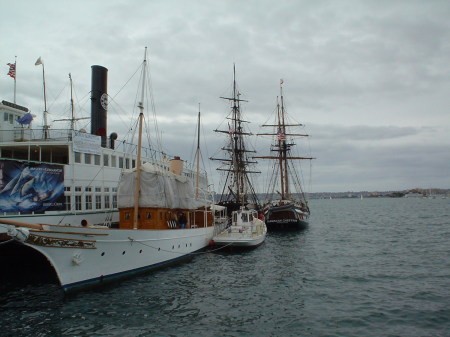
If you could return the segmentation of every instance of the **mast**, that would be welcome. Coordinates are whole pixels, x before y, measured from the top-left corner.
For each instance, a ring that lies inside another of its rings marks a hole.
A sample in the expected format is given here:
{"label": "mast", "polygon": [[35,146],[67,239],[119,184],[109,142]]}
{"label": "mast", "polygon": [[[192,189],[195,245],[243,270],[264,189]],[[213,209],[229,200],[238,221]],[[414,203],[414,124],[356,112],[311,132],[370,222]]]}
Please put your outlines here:
{"label": "mast", "polygon": [[196,199],[198,199],[199,189],[199,174],[200,174],[199,170],[200,164],[199,166],[200,154],[200,104],[199,102],[198,121],[198,127],[197,125],[198,130],[197,141],[196,160],[196,195],[195,193]]}
{"label": "mast", "polygon": [[277,107],[276,124],[271,124],[261,125],[264,127],[276,127],[276,133],[260,133],[256,135],[268,135],[276,137],[276,141],[272,146],[271,151],[277,153],[272,156],[254,156],[253,158],[277,160],[280,172],[280,179],[281,199],[290,199],[291,197],[289,186],[289,160],[311,160],[316,158],[308,157],[291,156],[291,147],[296,144],[287,142],[286,136],[308,137],[308,134],[301,134],[287,133],[287,127],[304,126],[301,124],[287,124],[286,117],[286,112],[284,104],[283,85],[284,81],[280,79],[280,98],[277,97]]}
{"label": "mast", "polygon": [[[281,111],[281,116],[279,116],[280,134],[279,139],[280,137],[282,151],[280,153],[284,168],[284,181],[283,198],[290,198],[289,187],[289,180],[288,169],[287,154],[288,150],[286,142],[286,135],[285,118],[284,101],[282,89],[283,79],[280,82],[280,92],[281,108],[280,113]],[[282,184],[283,186],[283,181]]]}
{"label": "mast", "polygon": [[70,94],[71,114],[71,130],[74,130],[74,112],[73,95],[73,86],[71,74],[69,72],[70,88]]}
{"label": "mast", "polygon": [[[69,73],[70,91],[70,102],[71,114],[71,118],[69,119],[61,119],[53,120],[53,122],[66,121],[70,121],[70,131],[74,131],[75,129],[75,122],[79,120],[86,119],[91,119],[88,117],[75,118],[75,108],[73,100],[73,83],[71,75],[71,73]],[[72,132],[69,132],[69,133],[68,137],[70,141],[72,138]]]}
{"label": "mast", "polygon": [[244,131],[243,125],[246,121],[242,120],[241,107],[240,102],[248,102],[239,98],[241,94],[237,90],[235,65],[233,65],[233,82],[232,97],[220,97],[231,102],[231,121],[228,125],[228,130],[213,130],[216,132],[226,133],[229,138],[228,146],[223,147],[222,150],[229,152],[229,158],[211,158],[209,159],[221,161],[225,168],[221,167],[216,169],[220,171],[228,171],[219,203],[235,203],[240,205],[244,205],[251,202],[257,205],[259,204],[256,194],[247,174],[252,173],[261,173],[258,171],[253,171],[249,170],[249,165],[257,163],[254,161],[250,161],[246,154],[255,151],[247,150],[244,141],[244,136],[249,136],[253,134]]}
{"label": "mast", "polygon": [[138,102],[138,107],[140,111],[139,118],[139,124],[138,143],[137,152],[136,175],[136,184],[134,192],[134,208],[133,229],[138,229],[138,222],[139,200],[140,189],[141,167],[141,157],[142,135],[142,128],[144,113],[143,115],[144,105],[145,84],[146,74],[146,67],[147,67],[146,63],[147,47],[145,47],[144,59],[143,64],[142,88],[141,95],[141,99],[139,103]]}

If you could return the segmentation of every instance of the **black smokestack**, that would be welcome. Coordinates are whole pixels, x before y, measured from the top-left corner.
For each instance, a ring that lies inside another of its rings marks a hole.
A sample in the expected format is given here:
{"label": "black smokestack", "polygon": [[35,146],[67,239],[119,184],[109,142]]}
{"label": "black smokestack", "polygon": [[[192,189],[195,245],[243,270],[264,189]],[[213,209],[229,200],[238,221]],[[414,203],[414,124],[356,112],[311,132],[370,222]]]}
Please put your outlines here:
{"label": "black smokestack", "polygon": [[106,148],[107,142],[107,106],[108,102],[107,89],[107,75],[108,69],[104,67],[97,65],[92,65],[92,78],[91,101],[91,134],[101,136],[101,146]]}

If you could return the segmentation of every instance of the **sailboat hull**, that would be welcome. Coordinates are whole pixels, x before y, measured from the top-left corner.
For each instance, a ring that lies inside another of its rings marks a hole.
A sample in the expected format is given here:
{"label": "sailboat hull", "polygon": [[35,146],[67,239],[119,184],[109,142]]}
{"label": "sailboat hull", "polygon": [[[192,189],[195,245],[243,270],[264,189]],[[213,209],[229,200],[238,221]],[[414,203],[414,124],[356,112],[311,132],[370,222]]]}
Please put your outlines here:
{"label": "sailboat hull", "polygon": [[309,213],[303,211],[298,207],[294,204],[288,204],[290,205],[273,206],[269,208],[265,215],[265,220],[268,231],[275,231],[298,230],[303,230],[307,228],[309,224],[308,221]]}
{"label": "sailboat hull", "polygon": [[11,227],[9,233],[14,239],[44,255],[55,271],[59,281],[65,292],[71,292],[97,286],[186,260],[193,257],[196,253],[208,246],[213,235],[214,227],[160,230],[129,230],[93,227],[45,226],[45,230],[35,230]]}

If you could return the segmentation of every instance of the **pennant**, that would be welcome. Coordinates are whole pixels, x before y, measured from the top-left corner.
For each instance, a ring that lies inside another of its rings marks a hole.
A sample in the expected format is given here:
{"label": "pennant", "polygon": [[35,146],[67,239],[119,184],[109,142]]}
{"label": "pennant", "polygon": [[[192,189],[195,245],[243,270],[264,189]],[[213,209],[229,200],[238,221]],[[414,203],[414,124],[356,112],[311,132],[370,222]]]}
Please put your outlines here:
{"label": "pennant", "polygon": [[16,77],[16,64],[9,63],[7,64],[10,68],[9,67],[9,72],[6,74],[13,78],[15,79]]}
{"label": "pennant", "polygon": [[33,115],[32,117],[31,113],[28,113],[26,114],[19,119],[18,118],[18,123],[22,125],[29,124],[30,124],[33,119]]}
{"label": "pennant", "polygon": [[43,64],[43,62],[40,56],[35,63],[35,67],[36,66]]}

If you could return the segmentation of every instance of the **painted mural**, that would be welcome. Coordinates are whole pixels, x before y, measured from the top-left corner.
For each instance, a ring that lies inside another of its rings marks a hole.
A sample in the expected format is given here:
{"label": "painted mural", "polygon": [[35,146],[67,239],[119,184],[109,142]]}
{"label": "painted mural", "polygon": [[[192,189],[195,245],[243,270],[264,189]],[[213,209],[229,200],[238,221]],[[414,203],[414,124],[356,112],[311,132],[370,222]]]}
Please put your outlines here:
{"label": "painted mural", "polygon": [[57,165],[33,163],[8,160],[0,160],[0,212],[19,212],[23,213],[38,212],[42,212],[48,210],[60,210],[64,209],[64,165]]}

